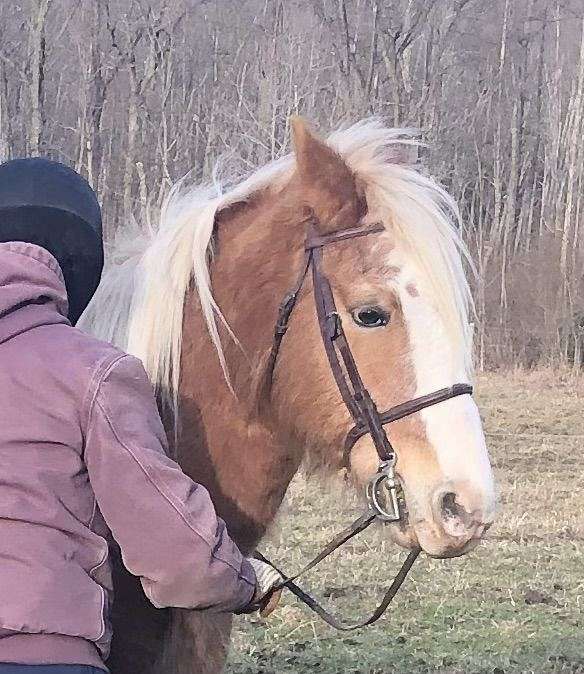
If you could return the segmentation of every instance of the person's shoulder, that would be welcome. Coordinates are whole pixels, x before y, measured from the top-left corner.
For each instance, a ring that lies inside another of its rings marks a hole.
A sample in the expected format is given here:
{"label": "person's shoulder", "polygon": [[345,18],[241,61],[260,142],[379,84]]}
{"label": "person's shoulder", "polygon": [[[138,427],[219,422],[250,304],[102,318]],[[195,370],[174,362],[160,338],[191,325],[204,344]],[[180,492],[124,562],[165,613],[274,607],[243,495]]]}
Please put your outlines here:
{"label": "person's shoulder", "polygon": [[[54,391],[65,406],[65,400],[79,411],[81,424],[85,424],[88,417],[88,412],[103,385],[111,381],[114,391],[130,390],[128,396],[132,397],[135,381],[148,380],[140,360],[129,355],[125,351],[65,323],[54,323],[40,326],[14,338],[14,366],[19,380],[23,381],[27,379],[39,382],[39,389]],[[27,358],[22,358],[23,353],[27,354]],[[9,362],[4,369],[11,367]]]}
{"label": "person's shoulder", "polygon": [[92,338],[91,348],[94,354],[99,354],[99,358],[94,358],[93,373],[88,385],[84,407],[87,411],[87,420],[91,419],[96,408],[106,415],[110,422],[115,419],[118,426],[123,419],[123,425],[137,427],[147,425],[151,423],[148,419],[159,421],[155,392],[141,360],[115,347]]}
{"label": "person's shoulder", "polygon": [[97,338],[77,328],[64,324],[51,327],[50,334],[46,333],[42,341],[44,353],[53,352],[54,357],[53,364],[58,367],[60,362],[64,372],[69,380],[76,380],[85,386],[96,385],[119,363],[136,371],[142,371],[141,361],[127,354],[124,350],[107,342]]}
{"label": "person's shoulder", "polygon": [[71,355],[71,374],[82,386],[84,403],[83,407],[89,417],[97,399],[108,402],[108,406],[118,407],[123,404],[131,406],[146,395],[153,397],[153,391],[141,361],[118,347],[101,340],[78,329],[69,327],[67,333],[61,338],[66,340],[66,347]]}
{"label": "person's shoulder", "polygon": [[67,350],[72,358],[77,358],[86,365],[93,364],[97,367],[99,363],[113,361],[128,355],[125,351],[110,343],[97,338],[77,328],[68,326],[62,326],[60,338],[59,340],[65,343]]}

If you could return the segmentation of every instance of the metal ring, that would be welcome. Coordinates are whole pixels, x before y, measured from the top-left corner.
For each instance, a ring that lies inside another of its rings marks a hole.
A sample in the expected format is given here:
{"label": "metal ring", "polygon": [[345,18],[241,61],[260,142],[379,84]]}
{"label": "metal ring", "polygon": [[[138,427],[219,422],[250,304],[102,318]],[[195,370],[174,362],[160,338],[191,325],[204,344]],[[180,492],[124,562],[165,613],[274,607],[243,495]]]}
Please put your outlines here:
{"label": "metal ring", "polygon": [[[385,522],[398,522],[401,518],[399,503],[397,496],[397,483],[394,477],[386,472],[379,472],[373,476],[367,485],[366,490],[366,495],[369,505],[379,519]],[[391,512],[386,505],[382,503],[379,497],[379,489],[387,480],[390,484],[387,487],[388,494],[387,501],[391,506]]]}

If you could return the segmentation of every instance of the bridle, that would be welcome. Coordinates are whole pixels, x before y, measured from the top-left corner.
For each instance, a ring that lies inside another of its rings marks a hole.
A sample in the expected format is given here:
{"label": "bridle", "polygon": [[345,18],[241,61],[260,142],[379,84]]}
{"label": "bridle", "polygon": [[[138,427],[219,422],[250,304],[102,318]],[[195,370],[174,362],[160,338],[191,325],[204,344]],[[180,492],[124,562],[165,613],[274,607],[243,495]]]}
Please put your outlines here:
{"label": "bridle", "polygon": [[[346,542],[377,520],[384,522],[397,522],[402,519],[399,482],[395,474],[396,454],[384,428],[387,424],[411,415],[431,406],[458,396],[473,393],[469,384],[459,383],[397,405],[384,412],[379,412],[361,377],[343,328],[342,321],[336,306],[330,283],[323,270],[323,253],[325,247],[346,240],[385,232],[384,224],[350,228],[326,234],[319,234],[315,217],[309,222],[305,243],[304,260],[297,281],[281,302],[276,323],[273,342],[266,366],[265,385],[267,391],[271,390],[276,365],[282,341],[288,329],[290,318],[309,272],[312,273],[313,293],[321,336],[331,371],[343,400],[353,420],[353,425],[346,436],[343,449],[343,466],[350,470],[350,454],[355,443],[367,433],[371,436],[380,461],[377,471],[368,482],[366,489],[368,511],[339,534],[312,560],[299,572],[291,576],[285,576],[279,587],[286,587],[326,622],[337,629],[348,631],[371,624],[381,617],[395,596],[419,553],[419,548],[411,551],[377,609],[369,618],[356,624],[348,625],[332,616],[309,595],[294,583],[296,579],[310,570]],[[268,561],[259,553],[255,553],[259,558]]]}

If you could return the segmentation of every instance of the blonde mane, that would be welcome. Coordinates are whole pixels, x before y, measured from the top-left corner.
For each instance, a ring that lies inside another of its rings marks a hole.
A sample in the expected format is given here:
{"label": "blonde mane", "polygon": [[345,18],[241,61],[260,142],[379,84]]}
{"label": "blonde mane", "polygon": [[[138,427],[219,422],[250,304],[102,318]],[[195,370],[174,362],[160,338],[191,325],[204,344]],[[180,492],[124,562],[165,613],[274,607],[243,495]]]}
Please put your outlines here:
{"label": "blonde mane", "polygon": [[[294,161],[290,154],[258,170],[229,189],[216,177],[211,185],[190,187],[184,179],[173,188],[165,204],[157,231],[146,233],[130,229],[117,238],[102,283],[80,322],[80,327],[140,358],[160,395],[176,409],[179,382],[184,302],[190,283],[194,281],[206,323],[227,380],[228,374],[217,325],[224,318],[213,297],[209,272],[209,260],[212,255],[212,237],[216,213],[235,203],[245,201],[261,189],[286,182],[294,169]],[[395,239],[407,247],[422,271],[456,348],[464,352],[468,371],[471,367],[471,334],[468,317],[471,298],[461,259],[469,259],[461,237],[459,211],[452,197],[431,178],[420,172],[418,167],[395,161],[399,146],[418,144],[411,130],[386,128],[380,120],[373,118],[332,133],[326,141],[339,153],[364,186],[368,203],[373,203]]]}

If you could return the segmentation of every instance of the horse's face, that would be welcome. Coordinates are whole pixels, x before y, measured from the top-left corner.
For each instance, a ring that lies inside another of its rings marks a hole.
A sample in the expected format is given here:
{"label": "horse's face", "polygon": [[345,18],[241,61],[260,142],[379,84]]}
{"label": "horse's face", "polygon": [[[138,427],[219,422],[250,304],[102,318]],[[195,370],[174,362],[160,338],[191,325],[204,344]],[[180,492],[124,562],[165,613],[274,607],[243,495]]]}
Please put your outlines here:
{"label": "horse's face", "polygon": [[[451,335],[446,320],[412,254],[392,238],[391,228],[384,234],[349,240],[325,247],[324,270],[331,283],[342,322],[361,375],[381,411],[421,395],[468,380],[464,349]],[[397,454],[396,471],[402,483],[407,509],[407,518],[387,528],[393,540],[406,547],[420,546],[430,555],[442,557],[461,555],[474,547],[493,520],[495,504],[494,483],[477,406],[470,396],[465,395],[444,402],[385,427]],[[275,383],[274,396],[279,418],[304,442],[313,464],[340,468],[343,440],[352,423],[337,389],[321,342],[312,294],[306,291],[297,305],[281,354],[280,374]],[[323,222],[329,222],[328,231],[377,221],[371,208],[365,206],[355,187],[354,204],[330,202],[323,209],[322,198],[327,188],[349,194],[347,169],[334,179],[324,175],[331,167],[320,168],[301,193],[318,195],[320,179],[323,190],[309,205]],[[379,459],[369,435],[356,443],[350,456],[350,480],[362,487],[378,468]],[[297,154],[311,152],[311,168],[319,165],[319,152],[327,152],[304,132],[296,144]],[[310,165],[299,160],[299,172]]]}
{"label": "horse's face", "polygon": [[[381,410],[455,383],[468,381],[464,360],[456,348],[431,294],[427,294],[423,277],[403,252],[386,241],[360,251],[361,269],[349,258],[356,250],[349,251],[349,246],[335,254],[339,265],[333,273],[333,259],[330,266],[337,297],[342,301],[343,322],[361,372]],[[391,526],[391,536],[403,545],[420,544],[427,553],[439,556],[459,555],[473,548],[492,522],[494,514],[494,484],[481,423],[476,405],[470,396],[461,396],[431,407],[409,418],[394,423],[386,428],[398,455],[396,470],[403,486],[408,512],[406,526]],[[351,456],[351,473],[356,483],[363,484],[375,471],[379,459],[368,435],[354,447]]]}

